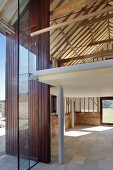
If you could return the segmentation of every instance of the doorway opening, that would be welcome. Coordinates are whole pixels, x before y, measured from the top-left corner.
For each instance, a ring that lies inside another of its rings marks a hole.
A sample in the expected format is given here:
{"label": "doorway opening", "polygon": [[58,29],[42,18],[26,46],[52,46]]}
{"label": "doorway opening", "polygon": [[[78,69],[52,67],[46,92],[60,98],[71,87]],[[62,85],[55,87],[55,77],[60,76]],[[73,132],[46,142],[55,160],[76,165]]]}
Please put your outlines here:
{"label": "doorway opening", "polygon": [[113,124],[113,98],[111,97],[104,97],[106,98],[102,98],[101,101],[101,123],[104,124]]}

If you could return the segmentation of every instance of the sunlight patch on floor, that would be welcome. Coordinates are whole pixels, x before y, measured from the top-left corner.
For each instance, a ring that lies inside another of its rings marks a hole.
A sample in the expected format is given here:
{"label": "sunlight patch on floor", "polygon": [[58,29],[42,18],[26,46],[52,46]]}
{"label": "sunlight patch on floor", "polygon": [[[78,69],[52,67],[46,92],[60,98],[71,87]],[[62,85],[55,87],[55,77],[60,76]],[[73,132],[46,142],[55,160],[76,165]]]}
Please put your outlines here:
{"label": "sunlight patch on floor", "polygon": [[5,128],[0,128],[0,136],[4,136],[5,134]]}
{"label": "sunlight patch on floor", "polygon": [[90,131],[103,131],[113,129],[113,127],[103,126],[95,126],[97,127],[86,128],[81,130]]}
{"label": "sunlight patch on floor", "polygon": [[75,131],[67,131],[69,132],[65,132],[64,135],[64,136],[77,137],[85,135],[91,134],[91,132],[87,132]]}

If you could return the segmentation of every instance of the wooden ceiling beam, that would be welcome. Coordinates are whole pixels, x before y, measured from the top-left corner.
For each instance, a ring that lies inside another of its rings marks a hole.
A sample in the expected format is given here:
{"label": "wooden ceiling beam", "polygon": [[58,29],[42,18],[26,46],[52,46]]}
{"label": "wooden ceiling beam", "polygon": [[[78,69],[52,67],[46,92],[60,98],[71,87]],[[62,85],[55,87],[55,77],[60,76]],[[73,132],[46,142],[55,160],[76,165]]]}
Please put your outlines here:
{"label": "wooden ceiling beam", "polygon": [[[67,36],[62,28],[59,28],[65,39],[67,43],[71,49],[72,50],[73,50],[75,54],[76,54],[75,50],[69,39],[69,37]],[[57,23],[56,20],[55,22]]]}
{"label": "wooden ceiling beam", "polygon": [[[81,49],[80,46],[79,47],[80,49],[77,50],[77,53],[79,53],[79,55],[82,55],[83,51],[84,52],[84,48],[82,48],[83,47],[85,47],[85,48],[88,47],[88,42],[90,41],[90,37],[88,37],[88,34],[90,36],[88,30],[88,28],[86,32],[86,30],[84,30],[82,40],[82,44],[86,43],[84,44],[86,45],[81,45],[81,47]],[[70,51],[68,53],[67,52],[65,56],[65,53],[66,51],[67,50],[69,50],[69,48],[67,49],[66,47],[66,50],[65,51],[64,49],[64,53],[62,53],[62,50],[60,56],[59,54],[55,57],[55,59],[56,57],[58,61],[58,59],[59,58],[59,59],[63,56],[65,59],[66,55],[69,55]],[[75,49],[76,49],[76,46],[73,44],[76,42],[78,44],[80,44],[81,40],[80,39],[80,35],[75,41],[74,39],[73,37],[72,44]],[[101,26],[99,23],[100,27],[103,26],[104,27],[103,23],[101,23]],[[85,51],[86,52],[88,53],[90,51],[86,50]],[[76,55],[71,56],[73,55],[70,56],[74,57]],[[104,38],[103,35],[102,38]],[[58,56],[58,58],[57,58],[57,56]],[[86,38],[87,37],[87,40]]]}
{"label": "wooden ceiling beam", "polygon": [[[103,44],[99,45],[99,47],[97,47],[97,48],[95,52],[95,53],[101,51],[102,51],[102,48],[103,50],[106,45],[104,44],[105,45],[101,45]],[[81,64],[82,62],[82,60],[74,60],[76,61],[71,62],[70,65],[77,63],[79,61],[80,61]],[[84,59],[87,61],[85,62],[89,62],[93,59],[95,59],[91,57],[92,58],[88,58]],[[97,57],[94,58],[96,59],[97,61],[99,57],[95,58]]]}
{"label": "wooden ceiling beam", "polygon": [[98,44],[100,44],[113,42],[113,38],[111,38],[104,40],[100,41],[96,41],[89,44],[88,46],[100,45]]}
{"label": "wooden ceiling beam", "polygon": [[9,24],[1,18],[0,19],[0,25],[1,29],[4,29],[4,31],[10,34],[15,33],[15,30],[13,26]]}
{"label": "wooden ceiling beam", "polygon": [[101,16],[98,18],[94,18],[90,20],[86,21],[85,21],[80,25],[82,26],[91,25],[96,23],[99,22],[109,19],[112,19],[113,17],[113,13],[111,14],[106,14],[105,16]]}
{"label": "wooden ceiling beam", "polygon": [[[73,35],[75,35],[72,39],[71,37],[71,41],[72,43],[74,39],[75,39],[75,40],[77,43],[78,44],[81,42],[78,42],[78,37],[76,40],[75,38],[76,36],[75,30],[81,29],[80,28],[83,23],[82,21],[81,23],[80,23],[76,25],[71,25],[73,26],[69,29],[71,30],[66,31],[66,34],[69,38]],[[99,10],[102,5],[104,1],[100,2],[102,3],[99,3],[97,7],[95,8],[97,9],[94,8],[92,12],[96,12],[94,11],[97,10]],[[56,46],[54,52],[52,52],[53,57],[54,55],[60,47],[62,44],[65,49],[67,47],[64,47],[63,42],[59,44],[61,45],[56,48]],[[85,31],[85,27],[83,30],[86,32],[83,32],[83,35],[85,35],[87,31]],[[76,18],[80,15],[81,15],[81,12],[79,12],[79,15],[77,14]],[[103,25],[103,23],[99,23],[96,25],[101,25],[99,24]],[[54,57],[58,59],[60,57],[55,55],[57,57]],[[55,39],[58,38],[59,34],[58,35]],[[89,44],[87,40],[87,46]],[[65,31],[66,27],[66,25],[64,28]],[[86,19],[86,21],[84,23],[88,21]],[[52,33],[55,32],[54,30]],[[90,39],[89,42],[91,42]],[[73,43],[71,44],[75,45]],[[83,11],[82,12],[83,14]],[[52,44],[51,45],[52,47]],[[61,56],[62,58],[62,55]]]}
{"label": "wooden ceiling beam", "polygon": [[[73,30],[72,33],[70,34],[70,31],[66,32],[67,37],[70,39],[71,35],[74,35],[75,34],[75,30],[78,30],[82,26],[83,23],[81,23],[75,28],[75,26],[72,27],[71,30]],[[60,46],[58,46],[58,48],[55,47],[56,50],[51,54],[54,55],[60,47],[61,46],[64,44],[64,42],[61,43]],[[79,38],[78,38],[75,40],[79,44],[80,42],[77,41],[79,40],[80,36],[79,36]],[[104,26],[103,23],[99,23],[99,26],[101,24],[102,28]],[[85,34],[86,33],[86,31],[85,32],[83,32],[83,35],[85,35],[86,38],[86,35]],[[71,39],[71,42],[73,42],[74,38],[73,39]],[[80,48],[80,45],[79,46],[77,46],[77,48]],[[84,22],[84,24],[87,23],[87,21],[86,22]],[[59,38],[57,37],[54,39]],[[88,28],[87,31],[88,31]],[[58,42],[59,45],[59,42]],[[75,45],[72,43],[72,44]],[[68,49],[66,48],[68,50]],[[85,29],[84,30],[85,30]],[[88,34],[89,34],[89,33]],[[79,34],[78,35],[79,35]],[[88,35],[87,36],[88,36]],[[84,39],[84,38],[83,38]],[[56,44],[57,45],[57,44]],[[83,45],[84,46],[84,45]],[[86,46],[86,45],[85,45]],[[88,45],[87,45],[88,46]]]}
{"label": "wooden ceiling beam", "polygon": [[113,49],[111,50],[101,51],[94,53],[86,55],[74,57],[70,58],[64,59],[59,60],[58,62],[62,64],[65,63],[76,60],[90,58],[97,58],[102,56],[103,57],[108,57],[113,56]]}
{"label": "wooden ceiling beam", "polygon": [[94,1],[90,0],[70,0],[66,3],[63,3],[62,5],[58,7],[53,11],[50,12],[51,16],[50,18],[51,20],[55,20],[56,19],[67,15],[73,12],[73,11],[76,12],[80,10],[84,7],[88,5],[88,4],[93,2],[94,3],[98,0],[92,0]]}
{"label": "wooden ceiling beam", "polygon": [[[76,50],[76,47],[77,47],[78,48],[77,51],[79,54],[80,56],[80,52],[81,54],[84,50],[84,48],[82,49],[80,48],[85,47],[85,48],[88,47],[88,43],[90,40],[90,35],[88,31],[88,27],[86,31],[85,29],[83,32],[82,40],[82,44],[85,44],[80,46],[80,45],[78,47],[73,44],[75,44],[76,41],[77,45],[78,43],[79,45],[81,41],[80,38],[82,36],[78,36],[76,40],[74,37],[71,41],[73,43],[71,43]],[[59,53],[58,55],[60,59],[68,49],[69,50],[69,47],[65,49],[63,54],[62,52],[59,56]],[[101,25],[102,26],[104,26],[102,22]],[[54,55],[56,53],[55,51]],[[68,54],[67,55],[70,53],[69,51]],[[87,36],[87,40],[86,38]]]}
{"label": "wooden ceiling beam", "polygon": [[105,9],[100,10],[92,13],[90,13],[86,15],[81,16],[71,20],[69,20],[65,22],[60,23],[46,28],[33,32],[31,34],[32,37],[38,35],[48,32],[52,30],[58,29],[58,28],[69,25],[74,23],[78,23],[88,19],[92,17],[96,17],[98,15],[106,13],[113,10],[113,6],[112,6],[110,7],[109,7]]}
{"label": "wooden ceiling beam", "polygon": [[[57,31],[57,37],[56,35],[54,39],[50,44],[51,48],[52,46],[51,50],[53,50],[55,48],[54,52],[52,53],[54,53],[53,56],[55,54],[60,47],[61,46],[63,45],[65,41],[60,40],[63,42],[59,44],[61,45],[56,48],[55,46],[58,45],[59,41],[57,42],[58,43],[53,46],[54,43],[57,38],[58,40],[61,33],[60,31],[59,34],[57,30],[56,30],[54,31],[49,35],[52,37],[52,33],[53,34]],[[70,28],[71,29],[69,29],[65,32],[66,27],[66,26],[63,28],[64,29],[62,30],[66,33],[68,39],[69,38],[74,34],[75,34],[75,26],[72,25]],[[78,17],[81,13],[80,11],[75,17],[75,18]],[[76,25],[76,30],[79,29],[78,25],[77,27]],[[67,16],[66,19],[69,19]],[[63,23],[65,21],[64,19]],[[79,24],[78,24],[79,26],[81,25]]]}

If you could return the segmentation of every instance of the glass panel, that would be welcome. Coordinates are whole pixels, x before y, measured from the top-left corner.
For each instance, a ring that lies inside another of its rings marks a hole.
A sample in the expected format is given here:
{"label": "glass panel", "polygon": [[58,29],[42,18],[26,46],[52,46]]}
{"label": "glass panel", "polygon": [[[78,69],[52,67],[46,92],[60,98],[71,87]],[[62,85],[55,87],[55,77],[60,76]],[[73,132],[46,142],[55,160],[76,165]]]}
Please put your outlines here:
{"label": "glass panel", "polygon": [[[20,4],[20,9],[19,11],[20,15],[19,20],[19,169],[22,170],[26,170],[30,168],[36,164],[36,161],[38,161],[37,156],[38,158],[38,151],[37,149],[38,145],[37,141],[37,137],[34,132],[36,132],[34,124],[38,122],[33,122],[34,120],[35,121],[32,117],[34,109],[34,100],[35,92],[36,92],[31,86],[33,80],[32,80],[31,76],[36,69],[36,54],[33,53],[32,44],[30,41],[30,24],[29,20],[30,20],[28,0],[19,0]],[[29,138],[33,136],[32,140]],[[29,124],[33,121],[32,125]]]}
{"label": "glass panel", "polygon": [[103,100],[102,103],[102,122],[105,123],[113,123],[113,100]]}
{"label": "glass panel", "polygon": [[22,59],[23,57],[23,62],[21,62],[21,59],[20,60],[20,66],[19,83],[19,157],[20,169],[22,170],[26,169],[25,170],[29,168],[29,125],[28,108],[28,73],[25,71],[27,70],[26,67],[24,71],[25,72],[21,72],[21,67],[25,68],[23,65],[28,63],[28,61],[26,58],[25,60],[26,56],[25,54],[24,56],[24,51],[26,51],[26,49],[25,49],[21,47],[20,46],[20,59],[21,57]]}
{"label": "glass panel", "polygon": [[1,54],[0,58],[1,56],[0,63],[0,73],[1,77],[0,78],[0,156],[3,156],[5,153],[5,69],[6,53],[6,37],[2,34],[0,32],[0,50]]}
{"label": "glass panel", "polygon": [[[32,75],[36,69],[36,56],[33,52],[29,51],[29,114],[30,118],[29,125],[30,129],[29,133],[30,132],[29,136],[30,138],[29,137],[30,149],[30,167],[31,167],[38,162],[38,139],[36,133],[37,135],[37,131],[36,126],[38,127],[38,124],[36,116],[37,112],[36,114],[37,110],[36,111],[35,106],[37,103],[35,101],[36,96],[37,92],[36,88],[34,88],[35,86],[34,81],[37,81],[32,79]],[[32,45],[30,44],[29,44],[30,46]]]}
{"label": "glass panel", "polygon": [[28,81],[29,77],[28,66],[28,37],[29,33],[28,29],[29,23],[29,12],[27,9],[26,5],[27,1],[25,0],[20,0],[19,7],[19,15],[20,13],[19,20],[19,170],[26,170],[30,168],[29,164],[29,122],[28,103]]}
{"label": "glass panel", "polygon": [[[2,128],[0,124],[0,155],[5,155],[2,157],[0,157],[0,170],[17,170],[18,168],[18,140],[17,136],[18,132],[18,106],[17,102],[18,86],[18,68],[17,70],[18,64],[18,58],[17,31],[18,27],[17,29],[15,22],[19,19],[17,15],[13,16],[15,15],[18,8],[18,0],[13,1],[9,2],[11,3],[7,3],[7,1],[0,1],[0,5],[2,5],[2,10],[6,12],[5,13],[3,20],[6,20],[6,24],[5,24],[1,22],[0,25],[0,32],[4,34],[0,34],[0,97],[1,95],[0,100],[2,100],[1,105],[1,119],[0,121],[2,125]],[[14,30],[11,29],[6,26],[10,21],[11,26]],[[4,121],[6,122],[4,125]]]}

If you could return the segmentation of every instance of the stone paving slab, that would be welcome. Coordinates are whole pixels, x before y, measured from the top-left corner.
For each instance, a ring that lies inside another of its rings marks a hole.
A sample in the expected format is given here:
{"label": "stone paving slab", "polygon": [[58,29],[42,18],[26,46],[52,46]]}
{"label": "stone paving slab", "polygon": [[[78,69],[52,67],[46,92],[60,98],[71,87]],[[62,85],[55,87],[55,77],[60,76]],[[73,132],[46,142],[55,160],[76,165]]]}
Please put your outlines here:
{"label": "stone paving slab", "polygon": [[[64,160],[64,165],[60,165],[56,162],[58,162],[57,155],[57,137],[55,137],[51,140],[53,140],[52,145],[52,162],[51,164],[47,164],[39,163],[34,167],[33,166],[32,170],[113,170],[113,142],[112,144],[113,138],[113,127],[107,129],[105,125],[102,132],[98,131],[94,131],[93,126],[91,132],[91,127],[90,125],[90,130],[91,134],[83,135],[85,136],[73,137],[66,137],[65,135],[65,141]],[[17,159],[18,158],[6,155],[1,157],[0,158],[0,170],[17,170]],[[77,131],[84,131],[88,131],[88,125],[86,129],[87,130],[84,130],[84,126],[77,126]],[[76,132],[76,128],[72,130]],[[96,127],[96,130],[98,130],[99,127]]]}

